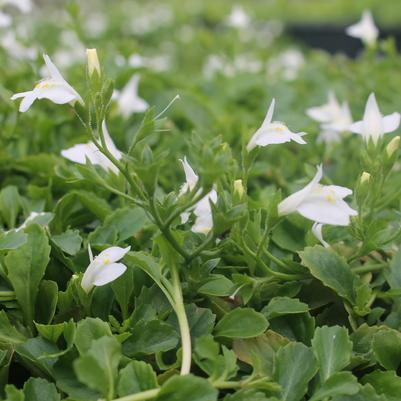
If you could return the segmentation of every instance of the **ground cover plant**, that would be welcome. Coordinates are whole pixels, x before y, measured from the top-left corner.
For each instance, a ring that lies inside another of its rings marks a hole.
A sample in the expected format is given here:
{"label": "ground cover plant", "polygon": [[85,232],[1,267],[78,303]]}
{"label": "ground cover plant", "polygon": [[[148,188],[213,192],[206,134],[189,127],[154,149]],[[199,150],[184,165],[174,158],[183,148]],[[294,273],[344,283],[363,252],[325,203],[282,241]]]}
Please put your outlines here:
{"label": "ground cover plant", "polygon": [[[396,401],[400,399],[401,319],[400,110],[397,88],[401,87],[401,59],[391,37],[380,40],[374,14],[355,4],[342,17],[350,25],[345,33],[363,43],[363,49],[356,59],[309,50],[285,36],[282,22],[257,13],[265,8],[259,3],[201,2],[108,2],[68,3],[64,7],[9,0],[1,3],[0,162],[0,399],[10,401],[104,400],[213,401]],[[305,2],[318,15],[317,1]],[[278,1],[274,9],[281,10],[289,4]],[[336,11],[345,9],[345,3],[338,0]]]}

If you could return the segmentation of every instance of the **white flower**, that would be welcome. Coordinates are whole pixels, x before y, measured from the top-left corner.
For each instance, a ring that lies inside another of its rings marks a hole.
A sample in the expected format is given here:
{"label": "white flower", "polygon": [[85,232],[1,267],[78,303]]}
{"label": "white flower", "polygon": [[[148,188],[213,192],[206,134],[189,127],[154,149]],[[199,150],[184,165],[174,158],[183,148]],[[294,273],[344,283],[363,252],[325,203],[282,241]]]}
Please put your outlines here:
{"label": "white flower", "polygon": [[227,25],[236,28],[245,28],[249,25],[250,21],[250,17],[249,16],[244,10],[241,6],[235,5],[232,9],[226,20]]}
{"label": "white flower", "polygon": [[329,186],[318,184],[322,177],[322,165],[317,167],[317,173],[310,183],[303,188],[283,200],[278,207],[279,215],[283,216],[295,212],[297,212],[306,218],[322,224],[345,226],[350,223],[350,216],[356,216],[357,212],[354,209],[350,208],[343,198],[352,194],[352,190],[341,186],[327,185]]}
{"label": "white flower", "polygon": [[130,250],[130,246],[125,248],[117,247],[110,247],[103,251],[97,256],[94,258],[89,244],[88,249],[90,263],[85,272],[82,279],[81,285],[85,292],[89,293],[94,286],[102,286],[111,282],[118,278],[126,271],[127,267],[121,263],[116,263],[126,255]]}
{"label": "white flower", "polygon": [[4,5],[9,5],[14,6],[24,13],[28,13],[31,12],[33,7],[32,2],[31,0],[3,0],[2,3]]}
{"label": "white flower", "polygon": [[27,111],[32,104],[37,99],[48,99],[57,104],[73,103],[77,101],[84,103],[81,97],[76,90],[65,81],[58,69],[51,61],[48,55],[43,55],[50,77],[39,82],[32,91],[18,93],[12,96],[11,101],[19,98],[23,98],[20,104],[19,111],[23,112]]}
{"label": "white flower", "polygon": [[193,212],[196,217],[195,222],[191,229],[192,232],[207,234],[213,227],[213,222],[212,211],[210,203],[211,202],[215,204],[217,201],[217,192],[213,189],[195,205]]}
{"label": "white flower", "polygon": [[199,178],[194,171],[187,161],[186,157],[184,157],[184,160],[180,159],[180,161],[182,164],[184,171],[186,179],[186,181],[181,187],[180,191],[179,196],[181,196],[187,192],[193,190],[197,183],[199,179]]}
{"label": "white flower", "polygon": [[381,115],[374,93],[371,93],[366,104],[363,120],[356,122],[350,126],[350,131],[362,135],[366,141],[372,140],[375,145],[383,135],[394,131],[400,126],[400,113],[396,112],[386,116]]}
{"label": "white flower", "polygon": [[12,23],[12,17],[7,14],[0,11],[0,28],[2,28],[9,27]]}
{"label": "white flower", "polygon": [[138,96],[138,86],[140,77],[138,74],[134,74],[130,80],[121,91],[114,90],[113,97],[117,102],[120,113],[126,118],[135,113],[141,113],[145,111],[149,108],[149,104],[145,100]]}
{"label": "white flower", "polygon": [[[93,142],[90,142],[82,144],[77,144],[65,150],[61,150],[61,155],[71,161],[81,164],[86,164],[87,158],[92,164],[99,165],[106,170],[110,170],[117,174],[118,170],[116,166],[104,155],[99,150]],[[118,160],[122,159],[122,154],[116,147],[107,129],[105,119],[102,124],[102,129],[105,141],[107,148],[114,157]]]}
{"label": "white flower", "polygon": [[329,92],[328,98],[328,102],[322,106],[312,107],[306,110],[307,115],[311,118],[321,123],[322,131],[318,138],[318,142],[325,142],[329,143],[334,142],[338,142],[340,138],[340,134],[349,130],[352,123],[352,116],[347,102],[343,102],[341,106],[334,94],[335,93]]}
{"label": "white flower", "polygon": [[322,232],[323,224],[315,222],[312,227],[312,232],[314,235],[320,242],[324,247],[329,248],[330,246],[323,238]]}
{"label": "white flower", "polygon": [[284,123],[276,121],[271,122],[272,120],[274,109],[275,104],[275,100],[273,99],[268,110],[264,120],[261,126],[255,133],[252,137],[247,146],[247,150],[250,151],[257,146],[261,146],[263,147],[272,144],[279,144],[291,141],[291,140],[296,142],[300,144],[306,144],[302,137],[305,133],[304,132],[296,133],[291,132],[287,126]]}
{"label": "white flower", "polygon": [[282,52],[276,56],[269,59],[267,66],[268,74],[268,78],[271,79],[271,76],[279,76],[283,78],[288,81],[292,81],[298,77],[300,69],[304,66],[305,62],[304,55],[298,49],[294,49],[290,48]]}
{"label": "white flower", "polygon": [[357,23],[348,27],[345,32],[350,36],[361,39],[364,44],[371,45],[375,43],[379,35],[379,31],[374,22],[371,12],[369,10],[365,10],[362,15],[361,20]]}
{"label": "white flower", "polygon": [[[213,220],[210,202],[217,203],[217,192],[213,189],[207,194],[191,208],[188,211],[181,213],[181,221],[184,225],[188,220],[192,210],[196,218],[195,217],[195,222],[191,229],[192,232],[207,234],[213,227]],[[199,178],[187,161],[185,156],[184,160],[180,160],[183,166],[186,178],[186,182],[181,187],[179,194],[180,197],[189,190],[193,190],[198,182]],[[198,194],[203,190],[199,189]]]}
{"label": "white flower", "polygon": [[344,102],[340,105],[336,97],[333,92],[329,92],[328,97],[328,102],[322,106],[312,107],[306,110],[307,115],[311,118],[318,122],[322,123],[322,128],[339,132],[347,131],[352,123],[352,118],[350,110],[347,102]]}

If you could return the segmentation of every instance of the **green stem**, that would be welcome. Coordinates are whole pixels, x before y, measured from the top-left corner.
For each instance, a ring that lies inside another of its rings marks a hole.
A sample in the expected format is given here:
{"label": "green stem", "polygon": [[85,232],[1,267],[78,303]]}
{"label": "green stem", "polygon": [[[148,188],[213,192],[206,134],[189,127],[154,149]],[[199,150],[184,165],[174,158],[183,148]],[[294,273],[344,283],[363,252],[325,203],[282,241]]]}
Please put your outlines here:
{"label": "green stem", "polygon": [[182,352],[182,359],[180,375],[185,375],[190,373],[192,355],[190,330],[188,320],[186,314],[180,281],[178,271],[175,265],[171,265],[171,269],[173,289],[173,297],[175,305],[175,310],[178,320],[181,338]]}
{"label": "green stem", "polygon": [[380,271],[386,268],[387,266],[387,264],[367,264],[365,265],[364,265],[352,268],[351,270],[356,273],[360,273],[375,272]]}
{"label": "green stem", "polygon": [[203,251],[213,239],[214,237],[214,235],[212,234],[208,236],[202,244],[201,244],[190,254],[188,258],[188,262],[191,261]]}
{"label": "green stem", "polygon": [[156,224],[162,233],[165,237],[170,243],[177,252],[186,260],[188,259],[190,255],[185,251],[177,241],[171,232],[169,227],[165,227],[160,217],[156,207],[154,198],[153,196],[150,202],[150,211],[153,217]]}
{"label": "green stem", "polygon": [[115,399],[112,401],[144,401],[152,399],[156,397],[160,391],[160,389],[158,388],[154,388],[156,389],[153,389],[134,394]]}

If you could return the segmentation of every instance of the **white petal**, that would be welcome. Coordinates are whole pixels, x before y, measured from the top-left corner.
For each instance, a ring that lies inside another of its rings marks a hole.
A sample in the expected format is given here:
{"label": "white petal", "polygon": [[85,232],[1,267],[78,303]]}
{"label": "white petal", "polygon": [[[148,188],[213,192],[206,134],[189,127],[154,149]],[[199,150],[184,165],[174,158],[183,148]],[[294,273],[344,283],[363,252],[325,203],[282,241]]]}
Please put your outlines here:
{"label": "white petal", "polygon": [[304,135],[306,135],[306,133],[302,132],[300,133],[291,133],[290,135],[290,139],[295,142],[299,144],[304,144],[308,143],[301,137]]}
{"label": "white petal", "polygon": [[22,112],[26,112],[37,98],[37,97],[34,91],[30,91],[32,92],[25,92],[27,93],[26,95],[21,102],[19,107],[19,111]]}
{"label": "white petal", "polygon": [[267,112],[263,122],[262,125],[262,126],[270,124],[270,123],[272,120],[273,115],[275,106],[275,99],[273,98]]}
{"label": "white petal", "polygon": [[185,224],[188,221],[190,214],[189,212],[183,212],[183,214],[182,212],[180,216],[181,220],[181,224]]}
{"label": "white petal", "polygon": [[345,226],[349,224],[350,220],[350,216],[354,216],[358,213],[349,207],[346,202],[341,200],[334,202],[330,202],[322,198],[317,197],[315,198],[309,198],[303,201],[297,210],[303,216],[313,221],[325,224]]}
{"label": "white petal", "polygon": [[382,118],[383,133],[389,133],[394,131],[399,128],[400,122],[400,117],[401,119],[400,113],[396,112],[386,116]]}
{"label": "white petal", "polygon": [[67,149],[61,151],[61,155],[71,161],[76,163],[85,164],[87,157],[93,164],[97,160],[94,154],[94,150],[88,142],[84,144],[77,144]]}
{"label": "white petal", "polygon": [[105,118],[102,123],[102,130],[106,144],[107,148],[114,157],[118,160],[122,159],[122,155],[115,145],[109,133],[107,128]]}
{"label": "white petal", "polygon": [[[186,183],[187,185],[185,189],[185,193],[187,189],[192,190],[196,185],[199,179],[199,178],[194,171],[188,162],[185,156],[184,159],[185,160],[179,159],[182,164],[184,171],[186,179]],[[182,189],[184,188],[183,186]]]}
{"label": "white petal", "polygon": [[102,286],[109,283],[113,281],[119,277],[125,272],[127,268],[124,264],[120,263],[111,263],[113,264],[103,265],[98,267],[94,273],[93,281],[93,285],[98,286]]}
{"label": "white petal", "polygon": [[51,60],[49,56],[46,54],[44,54],[43,57],[47,68],[51,77],[52,78],[56,80],[65,81],[65,80],[57,68]]}
{"label": "white petal", "polygon": [[357,134],[363,135],[363,121],[359,121],[350,125],[350,131]]}
{"label": "white petal", "polygon": [[213,220],[212,215],[213,214],[209,213],[197,217],[194,224],[191,229],[192,232],[199,233],[207,234],[213,227]]}
{"label": "white petal", "polygon": [[317,223],[315,222],[312,227],[312,232],[314,235],[320,242],[324,247],[328,248],[331,246],[323,239],[322,230],[323,224]]}
{"label": "white petal", "polygon": [[103,264],[107,264],[116,262],[123,258],[125,254],[129,252],[131,247],[129,246],[125,248],[117,247],[113,246],[115,247],[110,247],[100,253],[95,259],[96,262]]}
{"label": "white petal", "polygon": [[346,187],[334,185],[327,185],[329,186],[324,186],[324,189],[330,192],[330,191],[334,192],[337,197],[341,199],[350,195],[352,195],[353,191],[350,189]]}
{"label": "white petal", "polygon": [[34,93],[35,92],[38,99],[48,99],[57,104],[64,104],[72,102],[78,99],[76,93],[72,92],[69,86],[59,85],[51,86],[47,88],[41,89],[34,89]]}
{"label": "white petal", "polygon": [[81,286],[84,290],[87,293],[91,292],[90,291],[93,287],[93,281],[95,269],[97,268],[97,265],[92,261],[89,265],[84,273],[83,278],[82,276]]}
{"label": "white petal", "polygon": [[127,117],[133,113],[138,112],[143,112],[147,110],[149,106],[147,102],[143,99],[139,97],[137,93],[138,89],[138,85],[140,77],[138,74],[134,74],[126,85],[121,91],[118,98],[118,103],[120,111],[123,116]]}
{"label": "white petal", "polygon": [[32,93],[34,91],[25,91],[27,92],[23,92],[15,94],[11,96],[10,100],[15,100],[19,98],[21,98],[27,96],[27,95]]}
{"label": "white petal", "polygon": [[286,215],[292,213],[296,211],[298,207],[309,194],[310,194],[321,179],[323,174],[322,165],[317,166],[317,172],[314,177],[309,184],[308,184],[302,189],[289,196],[279,203],[278,207],[279,215]]}

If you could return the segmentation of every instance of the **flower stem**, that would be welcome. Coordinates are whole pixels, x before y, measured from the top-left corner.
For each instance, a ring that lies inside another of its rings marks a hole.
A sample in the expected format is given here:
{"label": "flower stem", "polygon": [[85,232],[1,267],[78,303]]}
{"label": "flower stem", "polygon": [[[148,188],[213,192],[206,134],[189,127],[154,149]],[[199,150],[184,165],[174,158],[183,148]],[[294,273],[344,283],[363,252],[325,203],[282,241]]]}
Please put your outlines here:
{"label": "flower stem", "polygon": [[182,350],[182,361],[180,374],[185,375],[190,373],[192,355],[190,330],[184,304],[179,276],[177,269],[175,265],[171,265],[171,269],[173,289],[173,298],[175,303],[174,307],[178,320],[181,338]]}
{"label": "flower stem", "polygon": [[130,395],[115,399],[112,401],[144,401],[152,399],[156,397],[160,391],[160,389],[158,388],[157,388],[149,390]]}

